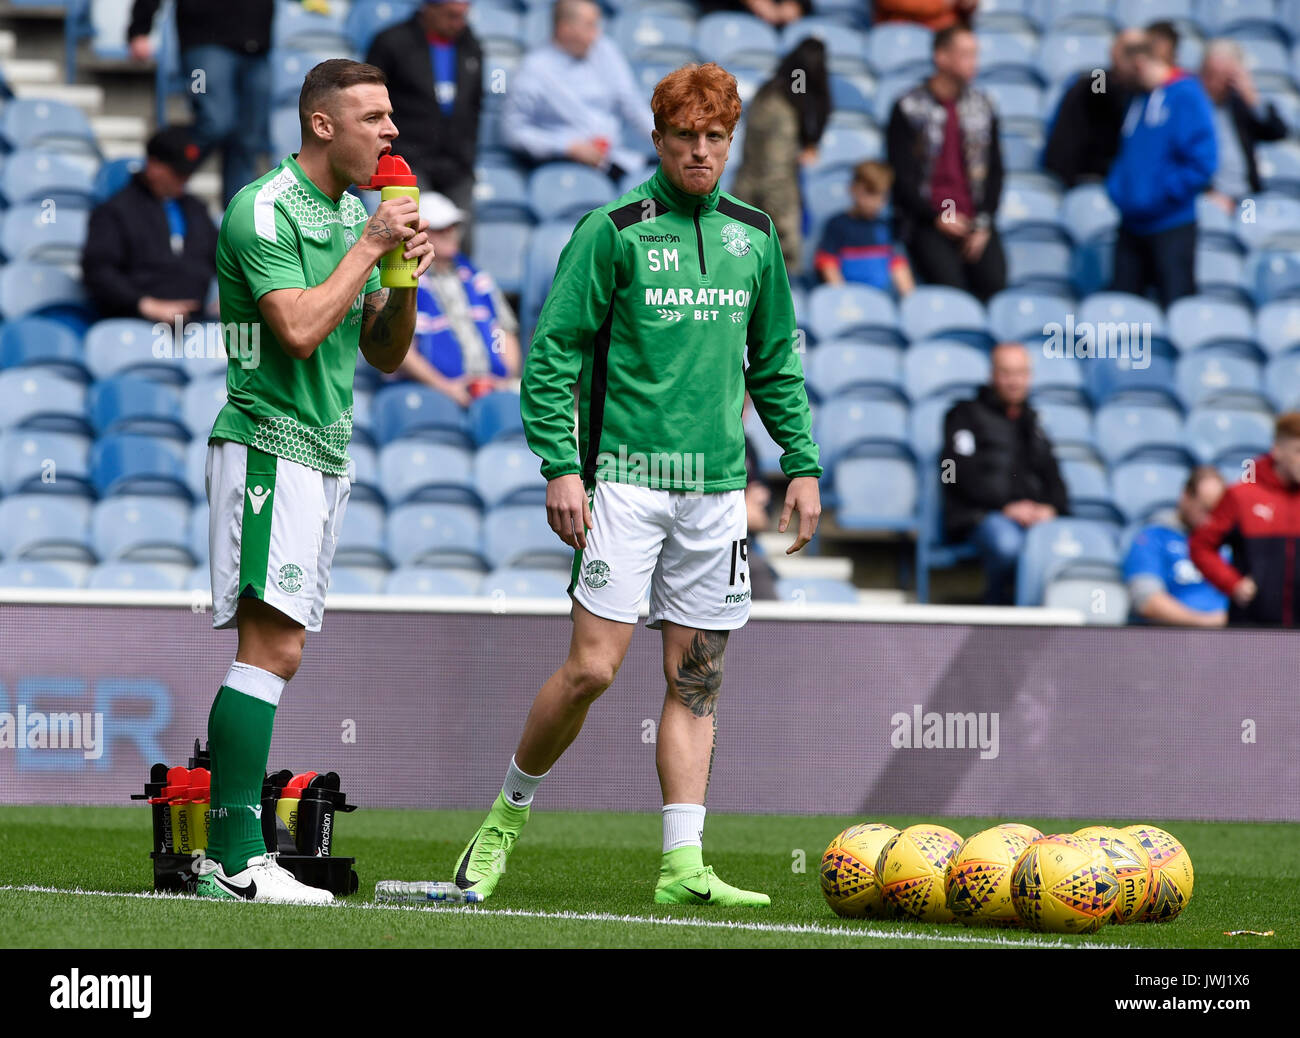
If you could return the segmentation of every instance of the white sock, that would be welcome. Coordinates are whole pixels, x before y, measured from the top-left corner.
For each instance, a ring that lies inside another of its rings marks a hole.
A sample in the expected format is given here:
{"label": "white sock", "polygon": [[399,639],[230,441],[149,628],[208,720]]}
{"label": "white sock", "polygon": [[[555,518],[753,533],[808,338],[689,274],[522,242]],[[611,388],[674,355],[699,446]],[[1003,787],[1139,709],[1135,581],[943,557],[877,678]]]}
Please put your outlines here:
{"label": "white sock", "polygon": [[233,661],[223,683],[227,687],[265,702],[273,707],[277,707],[286,684],[286,680],[275,674],[246,663]]}
{"label": "white sock", "polygon": [[536,790],[549,771],[540,776],[531,776],[519,770],[513,756],[502,789],[502,793],[507,803],[517,807],[525,807],[531,805]]}
{"label": "white sock", "polygon": [[689,804],[666,804],[663,808],[663,853],[687,846],[702,847],[702,834],[706,809],[703,805]]}

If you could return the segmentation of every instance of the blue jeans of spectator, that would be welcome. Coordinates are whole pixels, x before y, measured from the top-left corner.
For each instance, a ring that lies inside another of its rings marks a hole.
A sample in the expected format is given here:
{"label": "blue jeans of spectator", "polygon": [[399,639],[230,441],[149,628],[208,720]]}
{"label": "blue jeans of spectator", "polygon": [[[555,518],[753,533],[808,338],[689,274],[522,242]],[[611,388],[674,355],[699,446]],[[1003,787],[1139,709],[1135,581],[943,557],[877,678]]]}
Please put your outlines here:
{"label": "blue jeans of spectator", "polygon": [[[268,54],[246,55],[220,45],[203,45],[190,48],[180,55],[182,73],[189,82],[190,95],[195,114],[194,135],[205,154],[216,147],[222,150],[222,203],[227,206],[234,194],[264,172],[258,157],[269,149],[269,116],[271,105],[271,74]],[[196,68],[204,70],[203,91],[196,91],[193,72]]]}
{"label": "blue jeans of spectator", "polygon": [[1010,605],[1014,603],[1014,579],[1019,555],[1025,539],[1025,528],[1000,512],[992,511],[987,514],[970,535],[983,560],[986,577],[984,603],[990,605]]}

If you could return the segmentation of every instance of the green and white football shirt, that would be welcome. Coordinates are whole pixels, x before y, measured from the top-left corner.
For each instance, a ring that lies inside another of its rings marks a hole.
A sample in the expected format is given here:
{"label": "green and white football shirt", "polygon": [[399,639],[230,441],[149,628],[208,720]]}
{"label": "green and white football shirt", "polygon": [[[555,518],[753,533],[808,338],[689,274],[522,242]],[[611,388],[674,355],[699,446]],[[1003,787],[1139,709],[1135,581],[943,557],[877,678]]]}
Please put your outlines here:
{"label": "green and white football shirt", "polygon": [[307,289],[325,282],[360,235],[369,215],[358,198],[345,192],[336,204],[313,184],[291,154],[279,166],[241,190],[230,203],[220,229],[216,259],[221,314],[229,359],[227,379],[228,401],[218,415],[209,439],[236,441],[334,476],[346,475],[352,424],[352,391],[359,346],[363,296],[380,288],[379,271],[375,269],[343,320],[305,361],[287,354],[260,313],[256,302],[267,292],[279,289]]}

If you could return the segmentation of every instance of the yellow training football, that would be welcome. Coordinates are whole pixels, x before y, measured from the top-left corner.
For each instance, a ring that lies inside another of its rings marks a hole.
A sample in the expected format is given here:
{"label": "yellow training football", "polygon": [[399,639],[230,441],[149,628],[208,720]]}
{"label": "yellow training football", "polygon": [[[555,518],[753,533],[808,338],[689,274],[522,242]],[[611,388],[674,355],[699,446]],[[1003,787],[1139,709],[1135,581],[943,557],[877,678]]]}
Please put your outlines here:
{"label": "yellow training football", "polygon": [[1014,864],[1011,879],[1012,899],[1019,917],[1030,929],[1060,933],[1091,933],[1103,926],[1113,915],[1119,884],[1102,850],[1070,834],[1054,834],[1031,843]]}
{"label": "yellow training football", "polygon": [[894,907],[907,917],[930,922],[950,922],[954,918],[946,904],[945,878],[947,866],[961,844],[962,838],[952,830],[941,826],[920,824],[907,827],[888,841],[881,852],[876,871],[886,909]]}
{"label": "yellow training football", "polygon": [[1168,832],[1150,825],[1134,825],[1124,828],[1124,832],[1132,835],[1148,854],[1152,868],[1152,890],[1146,909],[1136,921],[1149,922],[1167,922],[1180,914],[1192,897],[1194,876],[1191,861],[1184,847]]}
{"label": "yellow training football", "polygon": [[839,916],[853,918],[877,918],[886,914],[883,907],[880,888],[876,880],[875,866],[884,843],[899,832],[895,827],[877,823],[866,823],[849,827],[834,838],[824,853],[820,870],[821,889],[831,909]]}
{"label": "yellow training football", "polygon": [[1148,854],[1134,835],[1113,827],[1103,826],[1090,826],[1076,831],[1074,835],[1097,845],[1106,855],[1120,885],[1116,901],[1113,922],[1121,924],[1134,921],[1146,911],[1153,888],[1153,871]]}
{"label": "yellow training football", "polygon": [[1011,926],[1020,925],[1011,897],[1010,877],[1013,865],[1029,843],[1021,835],[1005,827],[994,827],[968,837],[949,864],[946,876],[946,905],[959,921],[971,925]]}
{"label": "yellow training football", "polygon": [[1008,822],[996,826],[997,829],[1008,830],[1020,836],[1027,844],[1042,838],[1044,834],[1040,831],[1032,826],[1023,823],[1015,822]]}

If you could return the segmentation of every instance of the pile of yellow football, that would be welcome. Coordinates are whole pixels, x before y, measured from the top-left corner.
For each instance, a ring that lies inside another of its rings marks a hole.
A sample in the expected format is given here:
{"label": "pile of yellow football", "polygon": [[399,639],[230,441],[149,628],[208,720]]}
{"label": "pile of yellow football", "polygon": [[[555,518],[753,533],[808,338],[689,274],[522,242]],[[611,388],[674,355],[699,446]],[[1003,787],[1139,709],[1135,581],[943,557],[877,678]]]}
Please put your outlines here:
{"label": "pile of yellow football", "polygon": [[900,830],[885,824],[870,823],[851,826],[838,835],[826,850],[820,868],[821,887],[829,905],[840,916],[854,918],[905,918],[937,923],[957,920],[975,926],[1024,926],[1034,930],[1067,933],[1092,933],[1108,922],[1166,922],[1179,915],[1193,894],[1193,868],[1185,848],[1169,833],[1149,825],[1133,825],[1122,829],[1094,825],[1070,834],[1046,835],[1022,823],[1005,823],[965,838],[943,826],[919,824]]}

